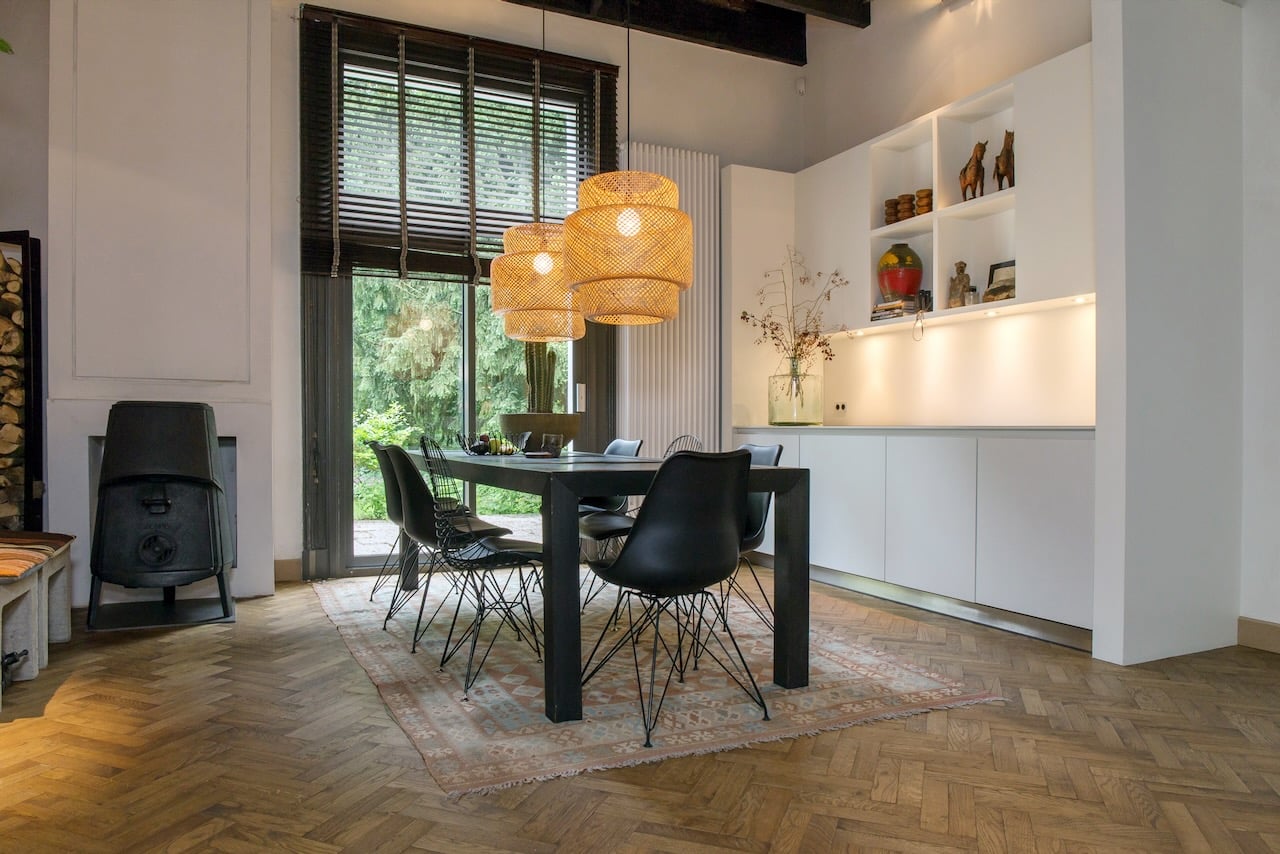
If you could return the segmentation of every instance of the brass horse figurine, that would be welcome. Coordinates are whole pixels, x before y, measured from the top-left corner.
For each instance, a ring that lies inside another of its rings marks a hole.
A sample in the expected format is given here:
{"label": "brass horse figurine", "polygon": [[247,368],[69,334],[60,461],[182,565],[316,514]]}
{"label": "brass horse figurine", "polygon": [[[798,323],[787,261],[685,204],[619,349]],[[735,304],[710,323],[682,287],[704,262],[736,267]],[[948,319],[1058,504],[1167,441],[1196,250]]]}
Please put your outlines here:
{"label": "brass horse figurine", "polygon": [[987,141],[975,143],[972,155],[961,171],[959,176],[962,195],[962,201],[984,195],[985,170],[982,162],[987,146]]}
{"label": "brass horse figurine", "polygon": [[1014,187],[1015,179],[1014,144],[1014,131],[1005,130],[1002,150],[996,156],[994,162],[994,176],[997,181],[997,190],[1003,190],[1006,179],[1010,188]]}

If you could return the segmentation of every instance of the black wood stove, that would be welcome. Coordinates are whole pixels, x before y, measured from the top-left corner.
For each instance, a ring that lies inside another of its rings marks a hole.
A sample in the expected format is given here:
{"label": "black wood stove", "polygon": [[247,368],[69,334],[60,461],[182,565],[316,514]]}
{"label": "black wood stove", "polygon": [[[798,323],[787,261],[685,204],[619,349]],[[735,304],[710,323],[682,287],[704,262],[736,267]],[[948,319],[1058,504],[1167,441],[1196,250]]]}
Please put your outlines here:
{"label": "black wood stove", "polygon": [[[227,572],[235,561],[234,531],[228,507],[213,410],[207,403],[122,401],[112,405],[106,430],[91,553],[91,591],[87,623],[90,630],[234,620],[234,606],[229,593]],[[103,582],[130,588],[163,588],[163,600],[101,604]],[[219,599],[177,599],[175,588],[213,577],[218,581]]]}

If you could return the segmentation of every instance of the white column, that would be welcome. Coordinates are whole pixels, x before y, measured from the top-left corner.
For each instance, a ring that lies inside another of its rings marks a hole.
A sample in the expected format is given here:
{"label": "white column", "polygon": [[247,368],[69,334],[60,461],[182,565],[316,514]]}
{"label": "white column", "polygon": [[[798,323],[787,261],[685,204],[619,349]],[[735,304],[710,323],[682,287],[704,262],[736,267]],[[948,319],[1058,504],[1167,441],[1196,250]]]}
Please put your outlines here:
{"label": "white column", "polygon": [[1241,9],[1228,3],[1199,0],[1093,0],[1098,368],[1094,654],[1101,659],[1127,664],[1234,644],[1239,601],[1242,419],[1242,251]]}

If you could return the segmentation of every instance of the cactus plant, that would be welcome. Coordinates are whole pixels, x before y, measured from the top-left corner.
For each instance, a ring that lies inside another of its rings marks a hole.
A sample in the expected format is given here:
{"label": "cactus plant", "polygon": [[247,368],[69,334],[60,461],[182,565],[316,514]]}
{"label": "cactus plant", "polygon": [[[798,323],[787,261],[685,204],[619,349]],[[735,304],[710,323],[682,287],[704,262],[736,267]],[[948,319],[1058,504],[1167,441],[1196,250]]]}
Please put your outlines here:
{"label": "cactus plant", "polygon": [[526,385],[528,409],[523,413],[502,413],[498,415],[500,429],[508,437],[528,436],[527,445],[516,450],[538,449],[542,447],[542,437],[547,434],[555,434],[563,437],[563,444],[568,444],[576,437],[581,425],[581,413],[553,412],[555,405],[564,403],[563,393],[556,385],[557,353],[545,343],[525,342]]}
{"label": "cactus plant", "polygon": [[549,413],[553,411],[553,390],[555,386],[555,371],[557,355],[545,342],[526,342],[525,349],[526,382],[529,412]]}

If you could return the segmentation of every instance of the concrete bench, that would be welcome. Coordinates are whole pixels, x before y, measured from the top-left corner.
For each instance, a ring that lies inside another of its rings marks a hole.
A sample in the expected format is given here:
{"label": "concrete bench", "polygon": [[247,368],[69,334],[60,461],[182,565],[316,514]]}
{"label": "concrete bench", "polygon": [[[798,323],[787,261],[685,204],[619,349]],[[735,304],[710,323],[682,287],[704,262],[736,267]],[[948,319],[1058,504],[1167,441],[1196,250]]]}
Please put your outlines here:
{"label": "concrete bench", "polygon": [[47,663],[49,642],[64,642],[70,639],[70,546],[73,536],[41,532],[0,532],[0,649],[5,653],[27,651],[27,657],[12,669],[11,674],[15,681],[32,680]]}

